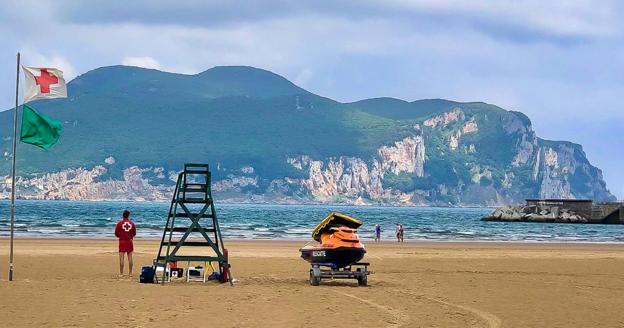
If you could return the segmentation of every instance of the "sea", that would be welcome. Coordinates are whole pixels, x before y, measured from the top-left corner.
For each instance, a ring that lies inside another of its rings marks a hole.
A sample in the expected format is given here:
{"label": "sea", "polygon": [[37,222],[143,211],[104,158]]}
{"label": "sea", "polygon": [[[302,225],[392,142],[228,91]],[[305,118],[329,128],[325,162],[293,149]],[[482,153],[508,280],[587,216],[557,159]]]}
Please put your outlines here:
{"label": "sea", "polygon": [[[602,225],[486,222],[479,220],[494,209],[490,208],[401,207],[359,206],[237,204],[218,204],[216,208],[223,238],[248,239],[311,240],[311,229],[331,211],[338,211],[358,218],[365,223],[359,230],[360,239],[373,239],[374,224],[381,224],[383,240],[394,240],[395,226],[399,223],[405,227],[405,241],[476,241],[620,243],[624,242],[624,225]],[[26,237],[57,238],[113,238],[114,225],[120,218],[123,210],[128,209],[138,228],[138,237],[161,238],[169,207],[169,202],[48,201],[20,200],[16,202],[15,225],[16,238]],[[5,237],[9,235],[9,201],[0,201],[0,236]]]}

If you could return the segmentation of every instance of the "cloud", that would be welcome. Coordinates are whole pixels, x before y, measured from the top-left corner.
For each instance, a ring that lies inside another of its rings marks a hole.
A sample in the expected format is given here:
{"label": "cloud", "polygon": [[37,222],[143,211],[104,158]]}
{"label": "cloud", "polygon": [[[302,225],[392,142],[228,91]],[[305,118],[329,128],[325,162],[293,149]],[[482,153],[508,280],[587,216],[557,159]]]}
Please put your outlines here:
{"label": "cloud", "polygon": [[161,66],[159,62],[155,59],[149,56],[143,56],[141,57],[126,57],[122,60],[122,64],[125,65],[130,66],[134,66],[151,69],[161,69]]}
{"label": "cloud", "polygon": [[616,1],[602,1],[598,2],[586,0],[568,1],[552,1],[530,0],[506,1],[468,0],[385,0],[381,1],[371,1],[379,5],[392,8],[407,15],[421,13],[439,17],[446,16],[480,28],[487,34],[504,36],[508,33],[515,34],[525,34],[525,37],[552,38],[596,38],[613,36],[621,33],[618,10],[621,5]]}
{"label": "cloud", "polygon": [[[60,67],[68,78],[102,66],[124,64],[182,73],[193,74],[217,65],[249,65],[271,70],[315,93],[341,101],[352,101],[371,97],[390,96],[408,100],[427,98],[446,98],[462,101],[484,101],[526,113],[533,121],[539,135],[555,139],[570,139],[578,143],[621,149],[623,145],[611,137],[617,125],[605,124],[604,133],[576,135],[588,122],[597,127],[602,122],[624,122],[624,110],[621,100],[624,89],[624,34],[624,5],[617,1],[559,0],[547,1],[527,0],[505,1],[468,0],[352,0],[325,2],[310,0],[292,2],[280,0],[234,2],[187,0],[176,1],[142,0],[127,2],[121,7],[117,1],[82,2],[67,0],[51,2],[28,0],[4,2],[0,10],[0,36],[6,49],[22,49],[25,64]],[[610,186],[623,186],[624,180],[609,163],[622,162],[624,155],[588,151],[591,160],[605,171]],[[14,66],[4,64],[0,69],[0,109],[11,108],[13,101]],[[14,52],[0,52],[0,62],[14,62]],[[26,24],[33,12],[37,13],[38,24]]]}
{"label": "cloud", "polygon": [[304,68],[295,78],[293,82],[299,86],[305,87],[309,81],[313,78],[314,74],[312,70],[307,68]]}
{"label": "cloud", "polygon": [[44,67],[55,68],[59,69],[63,72],[63,76],[66,81],[73,79],[77,74],[77,72],[73,65],[64,56],[56,54],[50,55],[44,55],[35,50],[30,47],[26,47],[20,51],[21,55],[21,61],[23,66]]}
{"label": "cloud", "polygon": [[608,0],[598,2],[589,0],[561,1],[519,0],[515,1],[461,0],[374,0],[321,2],[312,0],[292,2],[280,0],[235,2],[183,0],[174,2],[140,0],[124,3],[124,11],[114,2],[79,2],[67,0],[55,7],[59,10],[55,15],[66,24],[137,24],[154,26],[173,25],[194,28],[211,28],[234,27],[246,24],[254,24],[283,19],[296,19],[310,17],[340,17],[353,22],[368,20],[384,20],[409,22],[419,24],[430,22],[468,29],[477,29],[491,37],[523,42],[532,40],[552,42],[587,40],[621,35],[622,24],[618,14],[622,9],[621,2]]}
{"label": "cloud", "polygon": [[516,42],[550,42],[559,43],[580,42],[622,36],[623,26],[621,15],[624,6],[620,1],[612,0],[597,1],[585,0],[568,1],[562,0],[545,1],[533,0],[500,1],[478,0],[349,0],[326,2],[307,0],[292,2],[281,0],[252,0],[241,2],[182,0],[173,2],[161,0],[140,0],[125,2],[120,6],[118,1],[99,1],[83,2],[68,0],[58,0],[53,3],[33,0],[4,2],[0,14],[0,20],[10,24],[19,24],[24,29],[32,29],[44,33],[40,26],[26,26],[20,23],[28,20],[31,12],[37,12],[38,19],[62,25],[78,27],[88,25],[110,26],[115,25],[143,25],[157,29],[167,25],[187,28],[230,29],[252,24],[260,24],[280,20],[293,20],[315,18],[322,22],[330,18],[339,18],[354,24],[364,21],[385,21],[393,23],[409,24],[426,31],[429,25],[437,29],[476,30],[492,38]]}

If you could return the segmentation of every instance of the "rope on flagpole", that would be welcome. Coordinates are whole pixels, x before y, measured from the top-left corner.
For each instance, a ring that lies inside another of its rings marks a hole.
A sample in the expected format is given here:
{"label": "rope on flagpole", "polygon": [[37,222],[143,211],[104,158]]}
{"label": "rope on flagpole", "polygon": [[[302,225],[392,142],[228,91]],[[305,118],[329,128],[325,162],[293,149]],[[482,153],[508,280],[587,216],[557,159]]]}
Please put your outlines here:
{"label": "rope on flagpole", "polygon": [[12,157],[12,175],[11,182],[12,186],[11,191],[10,218],[10,237],[9,266],[8,281],[13,281],[14,265],[14,217],[15,207],[16,181],[15,183],[16,175],[16,158],[17,132],[18,112],[19,82],[20,58],[20,54],[18,51],[17,55],[16,78],[16,84],[14,120],[13,152]]}

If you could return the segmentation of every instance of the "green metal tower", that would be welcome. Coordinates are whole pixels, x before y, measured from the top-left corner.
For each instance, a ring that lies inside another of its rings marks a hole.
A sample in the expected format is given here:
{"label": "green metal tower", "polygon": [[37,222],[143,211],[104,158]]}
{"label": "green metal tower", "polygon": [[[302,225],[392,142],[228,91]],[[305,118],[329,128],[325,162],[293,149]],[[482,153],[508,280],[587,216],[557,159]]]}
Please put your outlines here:
{"label": "green metal tower", "polygon": [[[211,190],[211,174],[208,164],[190,164],[186,163],[183,171],[179,173],[157,257],[154,261],[155,269],[162,267],[162,277],[155,276],[163,284],[167,279],[166,275],[167,265],[174,261],[203,262],[215,262],[219,264],[221,282],[229,281],[232,285],[232,279],[229,271],[230,267],[227,256],[227,252],[224,247]],[[189,253],[196,254],[204,255],[189,255]]]}

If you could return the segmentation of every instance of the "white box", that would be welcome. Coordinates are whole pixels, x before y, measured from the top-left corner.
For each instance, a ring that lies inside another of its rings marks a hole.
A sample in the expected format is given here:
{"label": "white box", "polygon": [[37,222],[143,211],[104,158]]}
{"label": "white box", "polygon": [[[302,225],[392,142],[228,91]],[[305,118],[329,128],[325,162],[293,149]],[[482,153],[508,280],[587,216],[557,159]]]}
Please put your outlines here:
{"label": "white box", "polygon": [[[164,268],[162,266],[158,266],[157,268],[156,266],[156,277],[162,277],[163,275]],[[166,273],[165,277],[166,281],[170,281],[171,277],[170,276],[170,270],[167,266]]]}
{"label": "white box", "polygon": [[205,282],[206,277],[205,274],[205,268],[201,266],[194,266],[192,267],[188,267],[186,274],[187,282],[190,281],[201,281]]}

